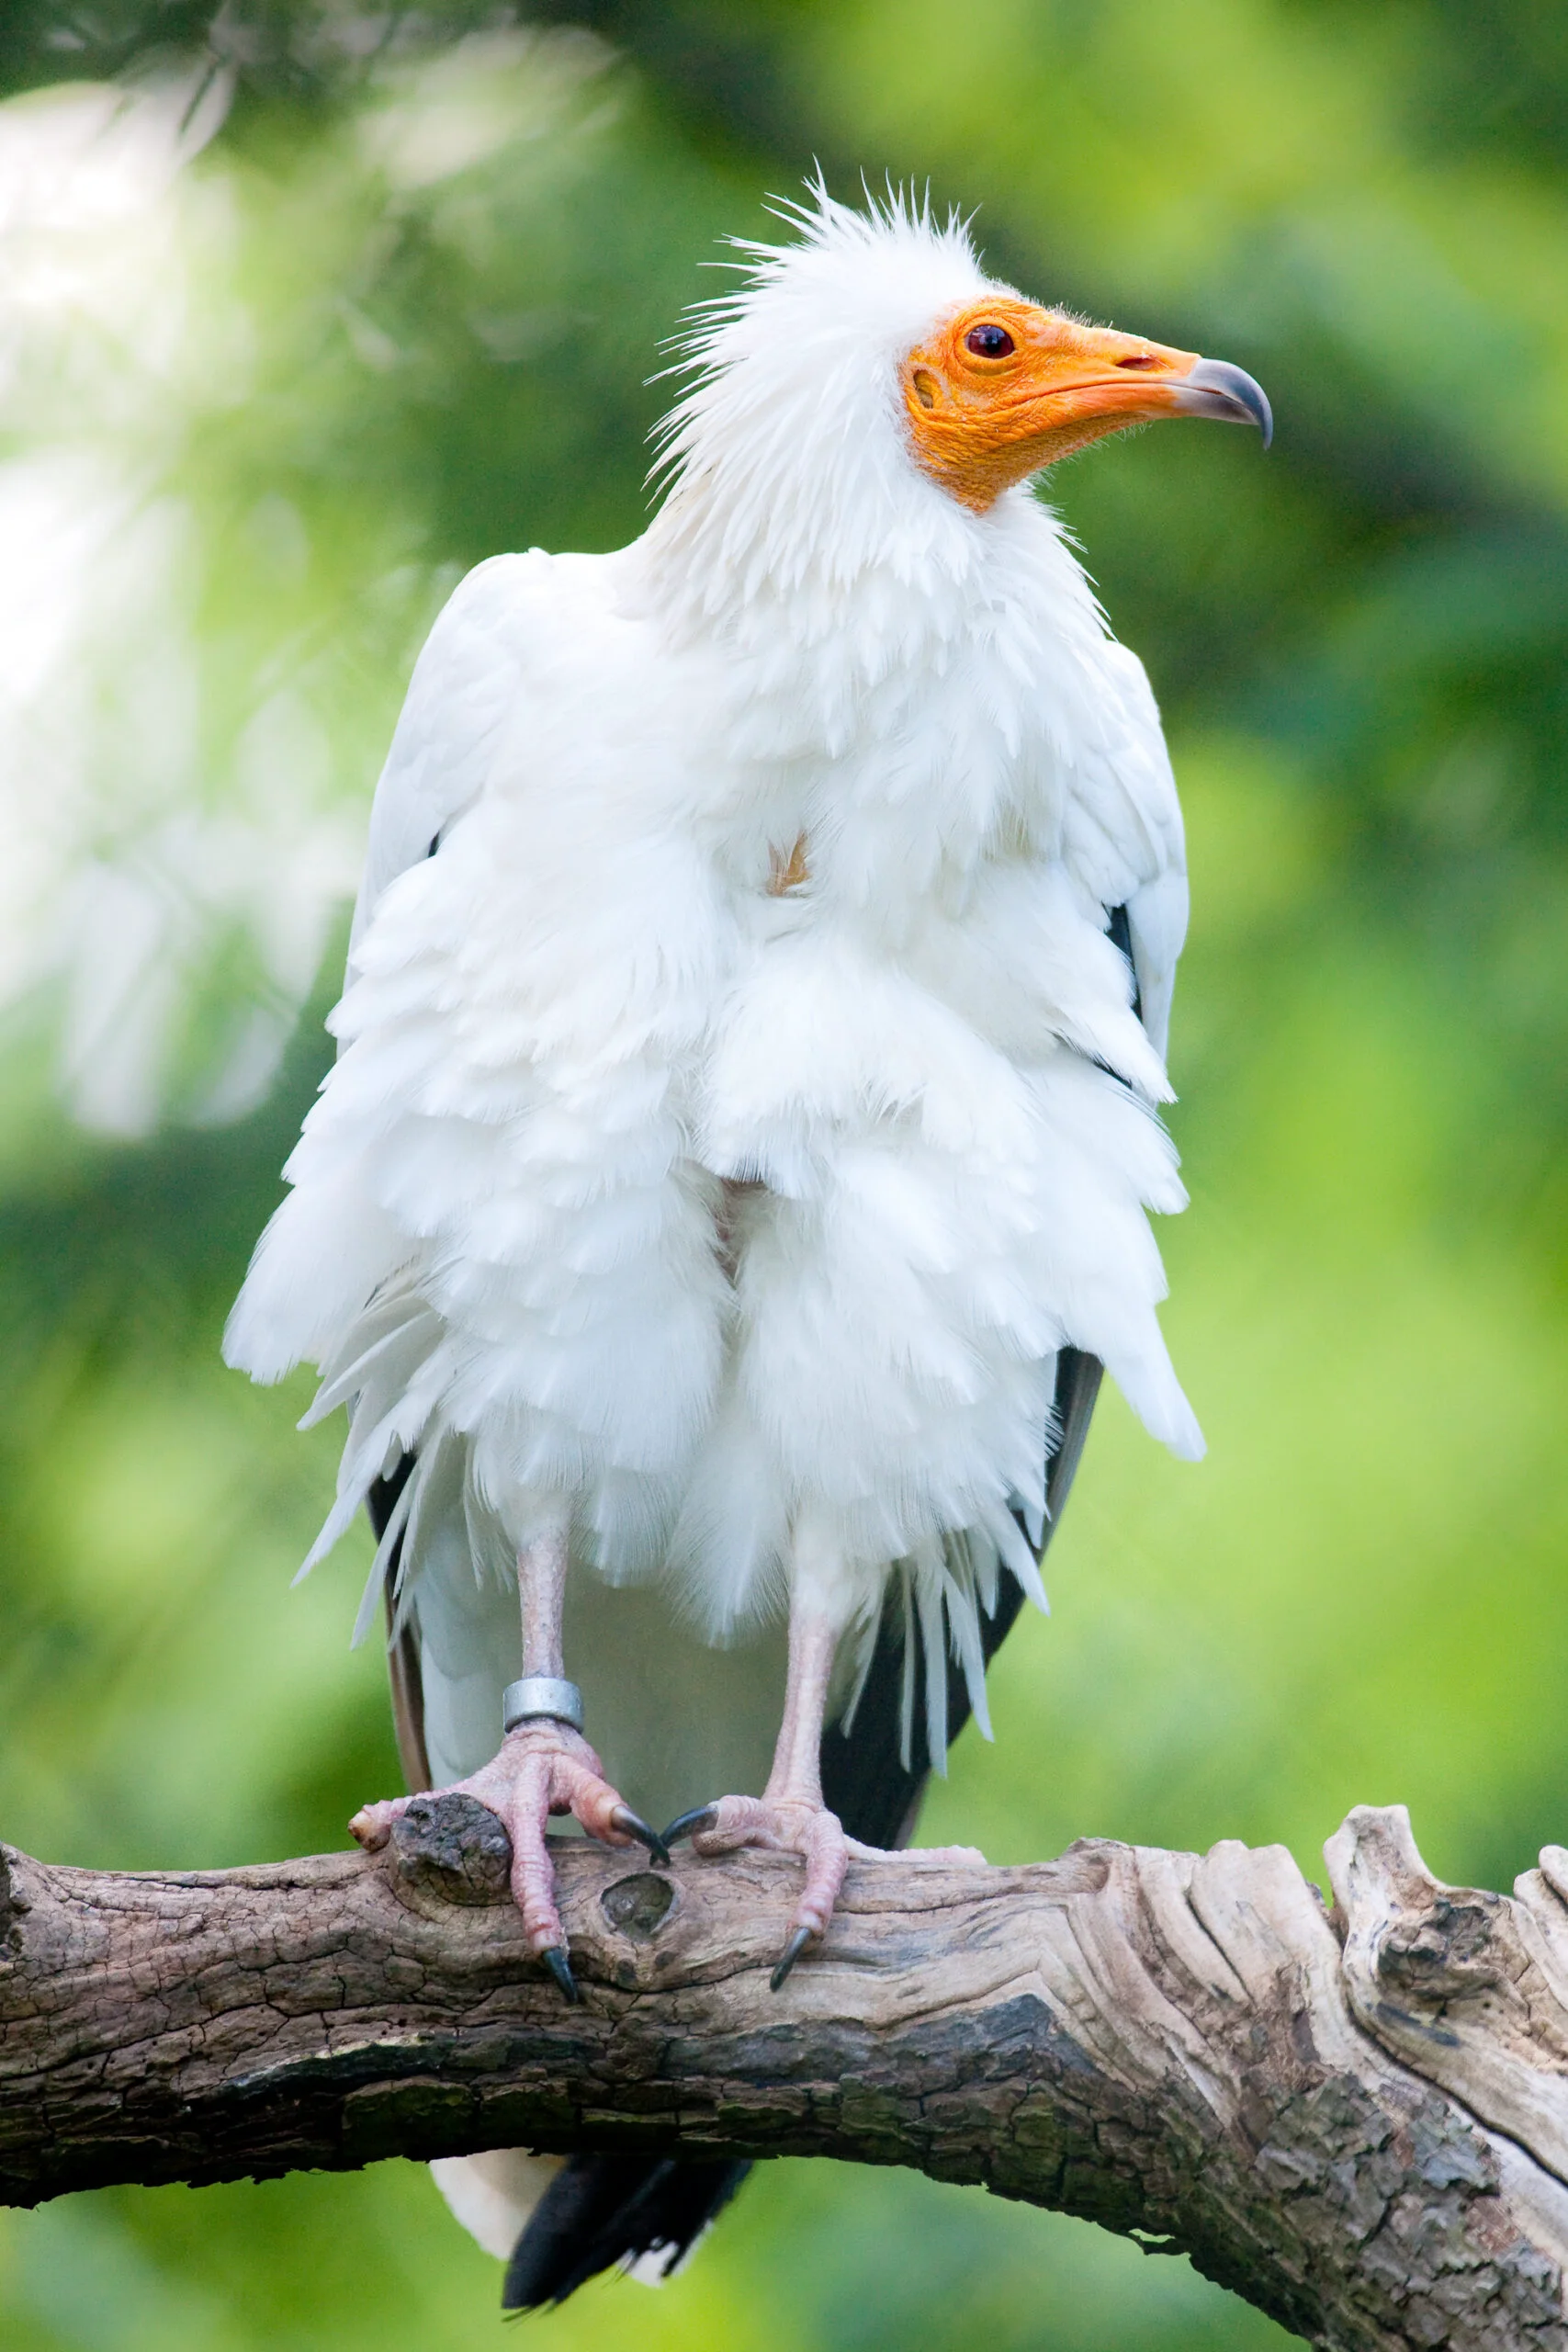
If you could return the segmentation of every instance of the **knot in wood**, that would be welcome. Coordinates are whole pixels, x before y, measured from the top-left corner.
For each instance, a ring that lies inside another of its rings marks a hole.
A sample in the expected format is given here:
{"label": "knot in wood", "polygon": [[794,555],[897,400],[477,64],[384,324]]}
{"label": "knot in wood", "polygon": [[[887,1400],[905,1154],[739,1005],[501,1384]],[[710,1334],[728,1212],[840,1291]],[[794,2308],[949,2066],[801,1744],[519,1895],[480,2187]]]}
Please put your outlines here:
{"label": "knot in wood", "polygon": [[1504,1917],[1501,1897],[1469,1890],[1459,1899],[1438,1891],[1425,1915],[1393,1921],[1377,1951],[1376,1968],[1380,1978],[1432,1998],[1475,1991],[1501,1984],[1508,1973],[1495,1947],[1495,1932]]}
{"label": "knot in wood", "polygon": [[652,1871],[637,1873],[614,1883],[601,1896],[601,1906],[613,1927],[633,1942],[650,1942],[662,1928],[675,1905],[678,1892],[672,1882]]}
{"label": "knot in wood", "polygon": [[487,1806],[467,1794],[449,1793],[414,1796],[392,1827],[390,1848],[393,1871],[405,1886],[457,1905],[489,1905],[510,1900],[511,1841],[503,1823]]}

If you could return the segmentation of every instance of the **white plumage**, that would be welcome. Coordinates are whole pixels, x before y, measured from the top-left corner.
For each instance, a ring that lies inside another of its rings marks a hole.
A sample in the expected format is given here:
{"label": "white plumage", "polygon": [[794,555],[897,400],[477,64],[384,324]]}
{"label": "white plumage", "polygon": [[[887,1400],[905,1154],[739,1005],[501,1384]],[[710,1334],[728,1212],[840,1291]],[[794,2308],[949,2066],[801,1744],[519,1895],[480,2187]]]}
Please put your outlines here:
{"label": "white plumage", "polygon": [[[1105,916],[1127,904],[1150,1033],[1159,1044],[1186,914],[1179,808],[1143,668],[1112,639],[1056,521],[1022,488],[977,518],[919,477],[902,447],[896,365],[933,318],[986,290],[963,232],[827,210],[805,243],[771,256],[702,340],[710,375],[676,413],[673,490],[645,538],[615,556],[492,558],[459,585],[422,655],[377,797],[333,1069],[286,1172],[294,1189],[265,1237],[229,1332],[229,1360],[266,1379],[308,1358],[327,1372],[321,1408],[359,1396],[326,1549],[397,1452],[421,1448],[404,1574],[414,1584],[455,1511],[507,1582],[541,1498],[572,1495],[584,1557],[616,1582],[660,1569],[672,1536],[691,1604],[716,1634],[777,1600],[788,1523],[805,1507],[845,1565],[871,1571],[954,1528],[997,1535],[1015,1495],[1037,1514],[1052,1357],[1064,1338],[1100,1356],[1154,1431],[1186,1454],[1201,1445],[1156,1327],[1160,1271],[1142,1210],[1182,1205],[1171,1148],[1146,1107],[1169,1092]],[[756,1180],[733,1291],[713,1246],[719,1179]],[[810,881],[770,897],[770,862],[806,835]]]}
{"label": "white plumage", "polygon": [[[922,464],[905,379],[935,322],[1013,296],[985,278],[964,232],[895,204],[863,217],[818,197],[784,248],[752,247],[741,290],[708,309],[694,343],[694,382],[665,428],[665,501],[644,537],[615,555],[499,555],[460,583],[421,655],[377,796],[331,1070],[229,1327],[229,1361],[269,1381],[306,1359],[322,1370],[315,1413],[350,1408],[338,1497],[311,1559],[339,1536],[378,1477],[413,1457],[371,1577],[365,1622],[395,1560],[400,1610],[423,1638],[427,1742],[438,1778],[475,1769],[496,1745],[495,1692],[516,1665],[516,1562],[545,1528],[568,1526],[572,1582],[652,1586],[667,1647],[733,1641],[789,1604],[842,1631],[874,1625],[896,1564],[928,1626],[941,1608],[978,1686],[977,1622],[1003,1563],[1038,1593],[1034,1556],[1056,1353],[1066,1343],[1102,1359],[1152,1432],[1185,1457],[1202,1449],[1156,1320],[1164,1281],[1145,1214],[1183,1205],[1173,1150],[1157,1119],[1171,983],[1188,914],[1179,810],[1155,704],[1140,663],[1113,639],[1059,524],[1020,480],[976,510]],[[1143,1019],[1108,917],[1126,908]],[[662,1670],[641,1636],[627,1675]]]}

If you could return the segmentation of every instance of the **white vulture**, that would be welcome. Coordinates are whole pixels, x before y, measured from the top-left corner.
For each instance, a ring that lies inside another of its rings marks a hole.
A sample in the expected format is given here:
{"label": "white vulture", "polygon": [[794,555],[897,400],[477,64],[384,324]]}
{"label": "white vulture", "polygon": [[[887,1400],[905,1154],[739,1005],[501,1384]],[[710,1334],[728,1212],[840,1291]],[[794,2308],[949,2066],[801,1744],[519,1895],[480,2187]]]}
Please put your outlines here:
{"label": "white vulture", "polygon": [[[1103,1364],[1152,1432],[1182,1457],[1202,1449],[1156,1320],[1165,1284],[1146,1216],[1184,1201],[1158,1106],[1172,980],[1188,913],[1180,814],[1154,698],[1030,478],[1097,438],[1153,419],[1197,414],[1270,427],[1264,394],[1241,369],[1040,307],[983,274],[964,228],[897,199],[859,214],[816,190],[784,246],[748,244],[741,288],[699,313],[689,388],[661,429],[666,496],[646,534],[618,553],[495,555],[459,584],[421,653],[377,795],[330,1070],[228,1328],[228,1360],[268,1382],[307,1359],[321,1372],[312,1419],[348,1408],[338,1494],[312,1561],[368,1500],[380,1537],[360,1630],[386,1601],[401,1754],[412,1786],[463,1788],[505,1823],[527,1944],[575,1998],[545,1832],[553,1814],[613,1847],[688,1834],[708,1856],[754,1843],[799,1856],[802,1873],[774,1984],[828,1928],[847,1860],[901,1842],[952,1732],[984,1707],[984,1666],[1027,1594],[1043,1603],[1037,1559],[1070,1479]],[[585,2155],[555,2168],[505,2151],[436,2167],[453,2208],[510,2265],[508,2308],[558,2299],[609,2262],[672,2264],[745,2167]],[[408,1799],[369,1804],[351,1826],[374,1848]]]}

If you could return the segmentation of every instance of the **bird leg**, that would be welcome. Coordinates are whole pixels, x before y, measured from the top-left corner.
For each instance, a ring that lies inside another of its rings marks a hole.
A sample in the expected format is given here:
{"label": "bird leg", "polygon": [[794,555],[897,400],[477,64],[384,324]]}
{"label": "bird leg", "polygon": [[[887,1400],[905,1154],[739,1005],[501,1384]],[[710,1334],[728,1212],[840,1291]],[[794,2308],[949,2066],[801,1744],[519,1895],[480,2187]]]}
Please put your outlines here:
{"label": "bird leg", "polygon": [[769,1780],[761,1798],[728,1794],[682,1816],[664,1832],[665,1843],[690,1835],[697,1853],[714,1856],[749,1847],[795,1853],[805,1863],[805,1879],[791,1916],[786,1943],[770,1982],[777,1991],[808,1942],[826,1933],[850,1859],[877,1859],[879,1851],[848,1837],[823,1800],[819,1755],[830,1674],[840,1627],[824,1610],[797,1597],[791,1609],[784,1708]]}
{"label": "bird leg", "polygon": [[[546,1962],[569,1999],[576,2000],[546,1835],[549,1816],[571,1814],[589,1835],[612,1847],[624,1848],[640,1840],[659,1860],[668,1860],[663,1842],[605,1781],[598,1756],[581,1733],[556,1718],[533,1716],[505,1735],[498,1753],[478,1771],[438,1793],[462,1793],[477,1799],[502,1820],[512,1842],[511,1886],[531,1950]],[[563,1520],[524,1546],[518,1557],[524,1677],[564,1677],[561,1623],[568,1556],[568,1530]],[[369,1851],[384,1847],[411,1797],[368,1804],[349,1823],[351,1833]]]}

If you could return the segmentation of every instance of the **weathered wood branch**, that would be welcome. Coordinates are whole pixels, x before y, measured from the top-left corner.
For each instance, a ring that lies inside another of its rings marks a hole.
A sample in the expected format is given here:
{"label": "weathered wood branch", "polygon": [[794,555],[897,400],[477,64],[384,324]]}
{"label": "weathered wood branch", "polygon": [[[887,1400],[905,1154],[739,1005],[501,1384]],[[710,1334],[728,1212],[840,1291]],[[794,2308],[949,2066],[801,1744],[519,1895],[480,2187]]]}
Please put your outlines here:
{"label": "weathered wood branch", "polygon": [[449,1799],[417,1809],[385,1858],[348,1854],[220,1873],[116,1874],[49,1867],[0,1849],[0,2198],[18,2204],[106,2182],[217,2179],[513,2145],[683,2150],[694,2154],[812,2154],[908,2165],[1162,2241],[1310,2340],[1337,2347],[1568,2347],[1568,1853],[1551,1848],[1510,1898],[1440,1887],[1423,1868],[1402,1809],[1356,1811],[1328,1847],[1333,1914],[1282,1849],[1222,1844],[1201,1858],[1090,1841],[1030,1869],[963,1868],[913,1855],[854,1868],[826,1948],[769,1994],[795,1865],[761,1855],[651,1871],[575,1841],[558,1849],[564,1912],[584,2005],[570,2010],[527,1954],[502,1887],[504,1834],[483,1810]]}

